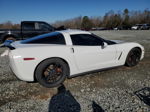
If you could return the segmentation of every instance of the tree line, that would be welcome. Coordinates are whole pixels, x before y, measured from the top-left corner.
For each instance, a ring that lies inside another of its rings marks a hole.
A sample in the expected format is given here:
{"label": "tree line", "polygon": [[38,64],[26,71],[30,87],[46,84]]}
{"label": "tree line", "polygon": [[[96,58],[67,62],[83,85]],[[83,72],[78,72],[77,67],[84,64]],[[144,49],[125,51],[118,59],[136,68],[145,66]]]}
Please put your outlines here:
{"label": "tree line", "polygon": [[109,29],[117,27],[127,26],[130,27],[136,24],[146,24],[144,23],[150,24],[150,10],[148,9],[143,10],[145,11],[129,11],[128,9],[124,9],[124,11],[118,11],[117,13],[112,10],[106,13],[105,14],[103,17],[101,16],[90,17],[86,16],[81,16],[66,20],[62,21],[56,21],[53,25],[57,27],[63,25],[67,28],[81,29],[85,29],[98,28],[103,27]]}
{"label": "tree line", "polygon": [[0,24],[0,28],[3,29],[19,29],[20,28],[20,24],[14,24],[10,21],[6,21],[6,22]]}
{"label": "tree line", "polygon": [[[143,24],[147,23],[150,24],[150,10],[148,9],[143,10],[145,11],[130,11],[127,9],[122,10],[124,11],[113,12],[115,11],[111,10],[108,12],[103,16],[87,17],[89,16],[81,16],[70,19],[69,19],[62,21],[56,21],[55,23],[51,24],[56,27],[63,26],[65,26],[65,28],[78,29],[83,29],[90,30],[92,28],[101,28],[99,27],[110,28],[110,29],[112,28],[126,26],[130,27],[136,24]],[[20,24],[14,24],[10,21],[8,21],[0,24],[0,28],[10,28],[15,29],[20,28]]]}

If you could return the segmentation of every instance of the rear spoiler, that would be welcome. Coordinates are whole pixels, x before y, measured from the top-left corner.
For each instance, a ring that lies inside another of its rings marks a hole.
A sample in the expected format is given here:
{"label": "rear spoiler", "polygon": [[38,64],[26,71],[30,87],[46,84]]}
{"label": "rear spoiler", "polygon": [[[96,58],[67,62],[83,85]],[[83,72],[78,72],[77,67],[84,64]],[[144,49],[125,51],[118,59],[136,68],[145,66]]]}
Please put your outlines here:
{"label": "rear spoiler", "polygon": [[12,50],[16,49],[14,48],[16,47],[14,47],[10,44],[14,42],[13,40],[6,40],[5,42],[0,45],[0,47],[7,47]]}

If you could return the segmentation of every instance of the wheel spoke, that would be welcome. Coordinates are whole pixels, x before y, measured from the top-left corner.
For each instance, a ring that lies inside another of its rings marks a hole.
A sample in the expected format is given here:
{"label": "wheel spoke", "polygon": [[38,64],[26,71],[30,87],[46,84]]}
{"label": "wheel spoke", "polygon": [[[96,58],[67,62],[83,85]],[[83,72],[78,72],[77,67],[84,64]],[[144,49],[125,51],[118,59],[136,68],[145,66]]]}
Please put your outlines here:
{"label": "wheel spoke", "polygon": [[61,77],[63,74],[63,68],[62,70],[63,67],[58,63],[53,63],[51,64],[47,67],[43,73],[43,77],[47,83],[54,83],[58,81]]}
{"label": "wheel spoke", "polygon": [[128,58],[128,62],[129,66],[135,66],[140,60],[140,58],[141,54],[139,50],[135,49],[131,51]]}

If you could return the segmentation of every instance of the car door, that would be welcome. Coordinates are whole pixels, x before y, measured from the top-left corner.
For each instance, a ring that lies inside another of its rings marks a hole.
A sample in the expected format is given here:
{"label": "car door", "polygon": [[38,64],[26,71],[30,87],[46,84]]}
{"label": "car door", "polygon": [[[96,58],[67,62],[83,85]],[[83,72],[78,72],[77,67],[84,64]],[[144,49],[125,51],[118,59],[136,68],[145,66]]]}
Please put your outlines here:
{"label": "car door", "polygon": [[70,35],[71,37],[72,42],[74,51],[74,59],[79,70],[83,72],[86,71],[94,70],[104,68],[110,67],[114,65],[115,64],[116,50],[115,46],[113,45],[108,45],[108,46],[104,48],[102,45],[103,45],[103,40],[91,34],[76,34],[74,35]]}

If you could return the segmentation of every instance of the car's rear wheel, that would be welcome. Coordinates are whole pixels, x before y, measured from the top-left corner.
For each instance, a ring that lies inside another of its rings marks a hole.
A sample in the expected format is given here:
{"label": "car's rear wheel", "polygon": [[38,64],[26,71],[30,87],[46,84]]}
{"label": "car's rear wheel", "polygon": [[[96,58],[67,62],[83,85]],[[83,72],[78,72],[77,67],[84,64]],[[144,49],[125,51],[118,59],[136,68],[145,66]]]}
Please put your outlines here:
{"label": "car's rear wheel", "polygon": [[40,64],[37,68],[35,72],[35,76],[37,81],[42,85],[49,88],[58,86],[59,85],[64,81],[67,75],[69,75],[69,69],[67,64],[62,60],[58,58],[51,58],[53,59],[48,59],[44,61],[41,63]]}
{"label": "car's rear wheel", "polygon": [[127,57],[125,65],[129,67],[131,67],[137,65],[139,63],[141,55],[141,50],[138,48],[133,48],[129,53]]}

